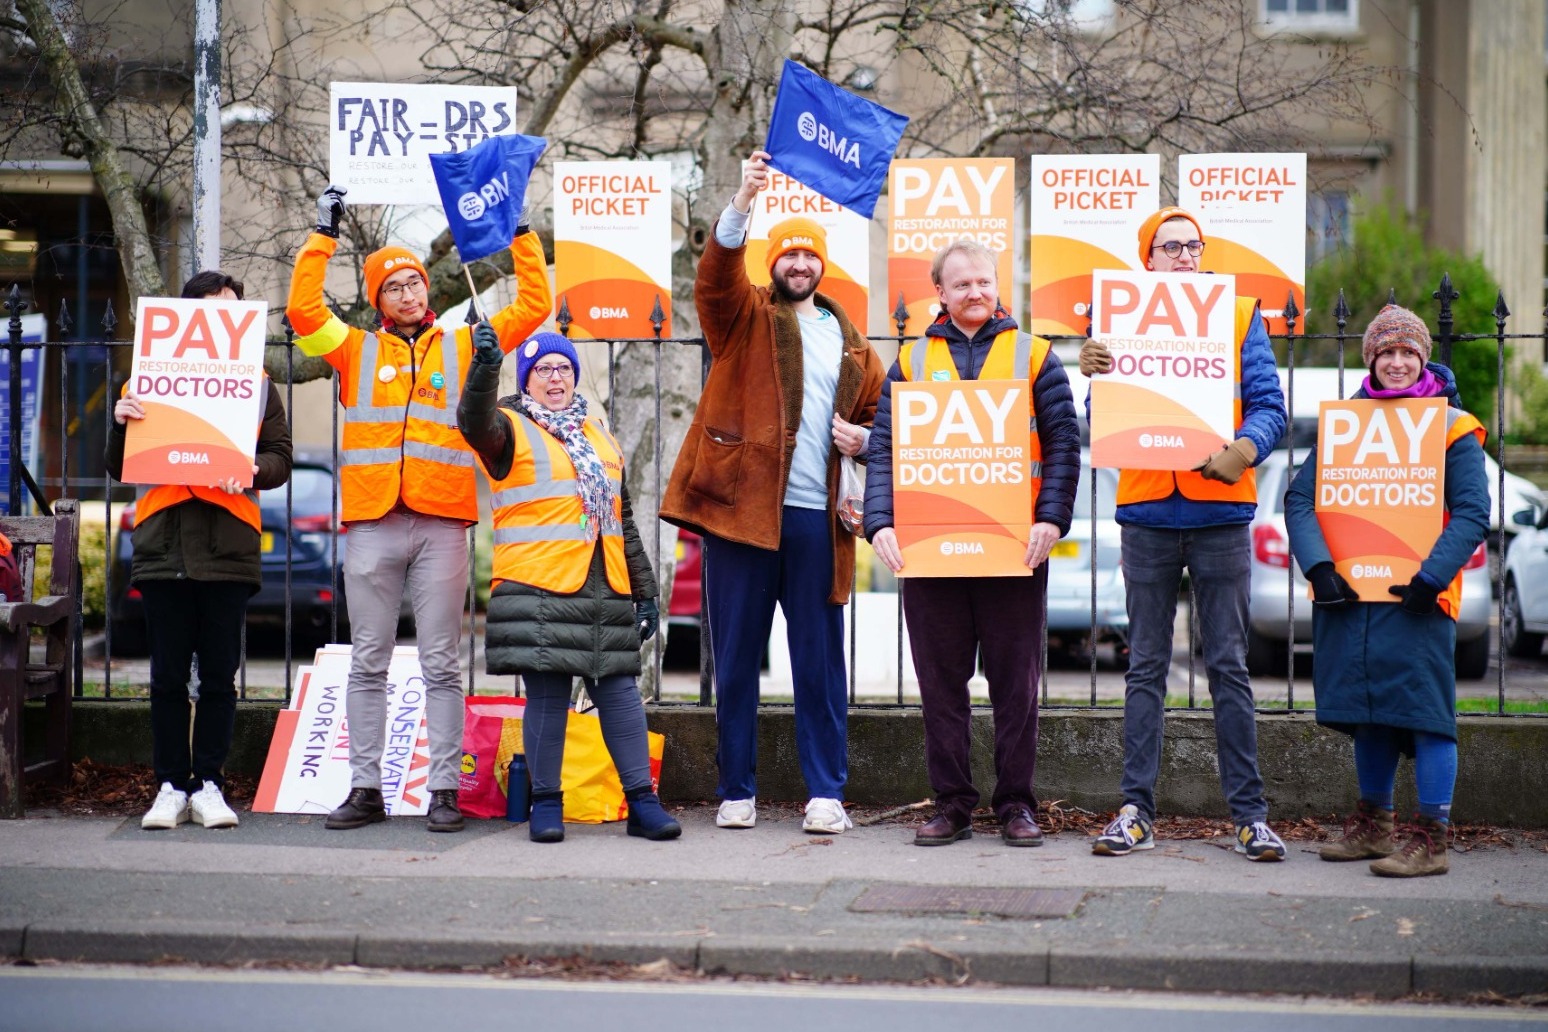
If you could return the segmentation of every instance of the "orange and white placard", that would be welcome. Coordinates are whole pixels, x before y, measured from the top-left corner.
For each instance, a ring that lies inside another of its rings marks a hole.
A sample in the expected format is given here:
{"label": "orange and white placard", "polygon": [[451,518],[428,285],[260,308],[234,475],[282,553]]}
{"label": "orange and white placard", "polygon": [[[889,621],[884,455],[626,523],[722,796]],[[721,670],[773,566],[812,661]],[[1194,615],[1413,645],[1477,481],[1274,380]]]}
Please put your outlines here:
{"label": "orange and white placard", "polygon": [[920,337],[938,312],[938,295],[929,275],[933,257],[939,249],[967,236],[997,254],[997,276],[1002,302],[1013,312],[1014,300],[1010,295],[1014,281],[1014,158],[960,159],[895,159],[890,166],[888,194],[888,305],[892,311],[900,294],[909,316],[905,336]]}
{"label": "orange and white placard", "polygon": [[1092,297],[1091,275],[1096,269],[1139,270],[1137,232],[1144,219],[1160,208],[1160,155],[1032,156],[1029,200],[1030,244],[1031,333],[1044,335],[1085,334]]}
{"label": "orange and white placard", "polygon": [[818,291],[836,301],[862,336],[869,332],[870,219],[827,199],[784,173],[769,169],[768,186],[756,196],[745,250],[745,266],[751,282],[756,285],[770,284],[770,273],[766,263],[768,231],[781,220],[797,216],[811,219],[826,230],[828,259]]}
{"label": "orange and white placard", "polygon": [[1302,153],[1180,155],[1178,159],[1178,204],[1198,217],[1208,242],[1199,264],[1201,270],[1234,274],[1241,294],[1259,299],[1270,334],[1286,333],[1284,310],[1287,298],[1293,294],[1304,328],[1306,243],[1306,156]]}
{"label": "orange and white placard", "polygon": [[655,335],[651,315],[658,298],[663,316],[662,337],[671,336],[672,195],[670,162],[620,161],[616,162],[557,162],[554,167],[554,241],[556,296],[569,305],[572,338],[647,338]]}
{"label": "orange and white placard", "polygon": [[128,484],[212,486],[230,478],[250,488],[263,401],[262,380],[267,304],[254,301],[141,297],[138,301],[134,346],[128,390],[143,402],[145,418],[127,422],[123,479]]}
{"label": "orange and white placard", "polygon": [[1187,471],[1234,438],[1234,349],[1235,299],[1233,277],[1192,274],[1118,272],[1099,270],[1093,274],[1095,317],[1093,336],[1106,344],[1113,356],[1113,372],[1091,378],[1091,457],[1094,467]]}
{"label": "orange and white placard", "polygon": [[[289,708],[280,711],[253,805],[254,812],[326,814],[339,804],[350,791],[349,734],[344,706],[350,667],[350,645],[330,644],[317,651],[314,664],[299,668]],[[429,755],[425,715],[425,690],[416,647],[396,646],[388,666],[386,690],[387,710],[380,785],[389,815],[422,815],[428,812]]]}
{"label": "orange and white placard", "polygon": [[1030,473],[1030,382],[1023,380],[989,380],[985,381],[899,382],[893,385],[894,528],[904,561],[899,577],[1024,576],[1033,573],[1024,565],[1032,517]]}
{"label": "orange and white placard", "polygon": [[1351,400],[1322,402],[1319,415],[1315,514],[1337,570],[1365,602],[1397,602],[1388,587],[1409,582],[1443,530],[1447,402],[1435,399]]}

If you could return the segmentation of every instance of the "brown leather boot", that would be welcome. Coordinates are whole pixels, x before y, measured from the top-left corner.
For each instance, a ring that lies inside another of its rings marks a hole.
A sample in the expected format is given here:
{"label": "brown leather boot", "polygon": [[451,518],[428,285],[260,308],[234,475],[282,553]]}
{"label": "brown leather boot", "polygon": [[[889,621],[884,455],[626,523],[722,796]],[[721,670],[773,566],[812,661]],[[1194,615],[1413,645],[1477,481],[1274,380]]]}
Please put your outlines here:
{"label": "brown leather boot", "polygon": [[1447,837],[1449,829],[1448,824],[1423,816],[1416,816],[1413,825],[1402,828],[1400,834],[1407,835],[1407,840],[1398,851],[1384,859],[1373,862],[1370,866],[1372,873],[1386,877],[1411,877],[1446,874],[1449,869]]}
{"label": "brown leather boot", "polygon": [[1360,799],[1356,812],[1346,820],[1342,837],[1320,848],[1319,855],[1322,860],[1337,862],[1384,858],[1391,855],[1396,849],[1393,812]]}

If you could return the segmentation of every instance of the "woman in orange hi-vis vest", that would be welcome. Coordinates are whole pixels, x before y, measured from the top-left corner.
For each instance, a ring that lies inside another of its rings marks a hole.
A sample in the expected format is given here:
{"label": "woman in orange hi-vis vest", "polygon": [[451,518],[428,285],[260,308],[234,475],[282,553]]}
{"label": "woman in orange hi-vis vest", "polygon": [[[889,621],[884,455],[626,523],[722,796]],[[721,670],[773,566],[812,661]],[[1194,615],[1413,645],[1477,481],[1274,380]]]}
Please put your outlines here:
{"label": "woman in orange hi-vis vest", "polygon": [[[1445,526],[1409,583],[1389,586],[1390,603],[1363,602],[1338,572],[1314,508],[1318,461],[1305,459],[1285,498],[1285,519],[1292,550],[1313,590],[1314,677],[1317,721],[1352,736],[1359,800],[1342,838],[1318,850],[1327,862],[1371,860],[1370,870],[1379,876],[1406,877],[1446,874],[1449,868],[1447,838],[1457,766],[1457,733],[1454,666],[1455,622],[1462,596],[1461,569],[1489,531],[1490,507],[1481,422],[1462,409],[1454,375],[1446,366],[1431,362],[1432,340],[1423,320],[1407,309],[1388,304],[1369,325],[1362,338],[1362,357],[1370,374],[1353,397],[1379,399],[1444,398],[1447,402],[1444,484]],[[1394,822],[1394,786],[1402,754],[1413,755],[1418,811],[1399,841]]]}
{"label": "woman in orange hi-vis vest", "polygon": [[663,809],[651,783],[645,715],[636,685],[642,641],[654,636],[659,624],[656,580],[631,514],[620,445],[575,390],[581,365],[573,343],[555,332],[538,333],[517,350],[517,394],[496,401],[502,355],[491,327],[481,323],[474,333],[478,346],[458,412],[459,428],[476,451],[490,483],[494,525],[494,552],[485,651],[490,674],[522,674],[528,696],[523,725],[524,749],[532,781],[531,840],[550,843],[563,840],[561,769],[573,677],[582,677],[599,713],[602,733],[628,802],[627,834],[657,841],[678,838],[682,828]]}
{"label": "woman in orange hi-vis vest", "polygon": [[[223,798],[223,766],[231,746],[236,709],[235,675],[241,660],[241,635],[248,599],[262,587],[261,532],[258,491],[278,488],[288,480],[292,467],[291,440],[284,407],[266,376],[251,490],[243,490],[235,480],[204,486],[153,486],[140,488],[135,508],[131,583],[142,595],[150,657],[153,769],[160,791],[140,824],[146,829],[169,829],[189,820],[210,828],[235,827],[239,819]],[[115,478],[122,477],[127,421],[145,418],[143,402],[127,391],[116,403],[107,444],[106,469]],[[223,272],[201,271],[183,287],[182,298],[243,299],[242,284]],[[198,699],[190,721],[189,678],[196,658],[199,680]]]}
{"label": "woman in orange hi-vis vest", "polygon": [[[1236,830],[1236,851],[1257,862],[1284,860],[1285,846],[1267,823],[1267,804],[1258,767],[1255,706],[1245,660],[1251,548],[1248,526],[1256,513],[1255,465],[1270,453],[1285,429],[1287,416],[1270,342],[1255,299],[1236,298],[1235,437],[1185,471],[1120,470],[1116,520],[1121,526],[1121,566],[1126,586],[1130,655],[1124,709],[1123,806],[1092,844],[1096,855],[1118,856],[1154,847],[1155,790],[1163,741],[1165,690],[1171,661],[1176,603],[1185,567],[1193,588],[1213,709],[1220,781]],[[1193,214],[1171,206],[1149,216],[1139,228],[1139,255],[1145,269],[1163,273],[1196,273],[1207,242]],[[1103,343],[1092,338],[1080,350],[1080,370],[1088,376],[1110,373],[1113,359]]]}
{"label": "woman in orange hi-vis vest", "polygon": [[[286,310],[300,351],[324,358],[336,371],[344,422],[340,457],[343,519],[349,533],[343,571],[353,646],[345,709],[350,728],[351,792],[325,822],[328,829],[352,829],[386,819],[381,770],[386,728],[386,677],[405,591],[413,608],[421,671],[425,684],[429,753],[429,831],[455,832],[464,826],[457,804],[464,708],[459,655],[462,607],[468,580],[466,529],[477,521],[475,459],[456,426],[456,408],[474,349],[470,327],[445,332],[428,306],[429,275],[415,254],[400,247],[385,247],[365,257],[364,274],[367,301],[381,314],[381,324],[369,331],[347,326],[325,306],[322,287],[345,207],[342,190],[331,186],[318,201],[319,222],[297,256]],[[490,318],[501,348],[508,353],[548,318],[552,305],[545,254],[523,217],[511,244],[517,299]]]}

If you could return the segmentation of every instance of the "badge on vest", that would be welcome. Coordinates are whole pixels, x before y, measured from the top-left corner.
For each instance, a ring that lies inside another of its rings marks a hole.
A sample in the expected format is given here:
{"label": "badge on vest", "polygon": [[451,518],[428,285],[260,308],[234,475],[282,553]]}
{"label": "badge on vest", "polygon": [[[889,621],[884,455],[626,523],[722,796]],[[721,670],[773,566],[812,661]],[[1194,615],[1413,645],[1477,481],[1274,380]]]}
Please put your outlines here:
{"label": "badge on vest", "polygon": [[430,378],[430,383],[432,387],[438,390],[444,387],[445,380],[444,375],[438,371],[432,374]]}
{"label": "badge on vest", "polygon": [[378,372],[378,379],[383,383],[390,383],[396,378],[397,372],[396,367],[389,365],[383,365]]}
{"label": "badge on vest", "polygon": [[933,372],[931,377],[932,381],[950,381],[950,375],[949,371],[943,370],[937,370]]}

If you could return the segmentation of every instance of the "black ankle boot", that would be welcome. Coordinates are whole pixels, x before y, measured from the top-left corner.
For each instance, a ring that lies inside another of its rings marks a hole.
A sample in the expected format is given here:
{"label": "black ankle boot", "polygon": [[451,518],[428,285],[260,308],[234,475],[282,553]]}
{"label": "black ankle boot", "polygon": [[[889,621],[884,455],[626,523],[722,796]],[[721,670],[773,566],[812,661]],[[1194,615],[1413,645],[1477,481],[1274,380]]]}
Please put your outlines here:
{"label": "black ankle boot", "polygon": [[529,836],[531,841],[543,843],[556,843],[564,840],[562,791],[533,793],[529,821]]}
{"label": "black ankle boot", "polygon": [[678,839],[682,830],[680,824],[665,811],[656,793],[647,786],[625,793],[628,802],[627,835],[641,837],[656,841]]}

